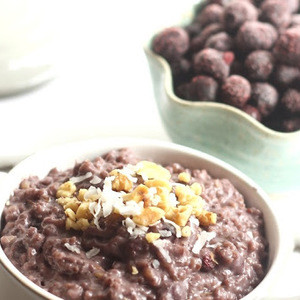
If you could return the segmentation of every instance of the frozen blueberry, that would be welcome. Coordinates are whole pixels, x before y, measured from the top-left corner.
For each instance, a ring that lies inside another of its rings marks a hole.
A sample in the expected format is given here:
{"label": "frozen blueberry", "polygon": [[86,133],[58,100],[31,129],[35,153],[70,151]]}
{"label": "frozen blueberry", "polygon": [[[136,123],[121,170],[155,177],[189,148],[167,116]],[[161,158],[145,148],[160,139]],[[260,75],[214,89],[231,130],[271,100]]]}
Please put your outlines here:
{"label": "frozen blueberry", "polygon": [[244,52],[250,52],[256,50],[269,50],[274,44],[278,36],[276,29],[270,24],[256,21],[248,21],[243,24],[240,28],[237,34],[236,39],[236,44],[238,49]]}
{"label": "frozen blueberry", "polygon": [[247,21],[253,21],[257,20],[258,14],[256,7],[249,2],[245,1],[236,0],[231,2],[230,3],[230,4],[226,6],[224,13],[224,17],[223,19],[225,28],[227,31],[232,33],[237,31],[242,24]]}
{"label": "frozen blueberry", "polygon": [[242,110],[255,119],[260,122],[261,120],[261,115],[257,108],[251,105],[247,104],[242,108]]}
{"label": "frozen blueberry", "polygon": [[204,27],[210,24],[215,23],[220,23],[223,16],[224,8],[221,6],[217,4],[210,4],[206,6],[199,12],[199,13],[196,18],[196,22],[197,20],[201,26]]}
{"label": "frozen blueberry", "polygon": [[283,0],[265,0],[262,4],[260,8],[261,9],[261,13],[259,18],[262,22],[266,22],[270,23],[276,27],[277,28],[283,28],[287,27],[290,23],[291,19],[290,9],[288,4],[286,0],[282,1]]}
{"label": "frozen blueberry", "polygon": [[187,26],[184,27],[185,30],[188,34],[191,40],[193,38],[200,33],[202,29],[201,25],[197,22],[192,22],[192,23],[187,25]]}
{"label": "frozen blueberry", "polygon": [[284,94],[281,99],[281,103],[286,111],[290,113],[295,114],[300,113],[300,92],[294,89],[288,89]]}
{"label": "frozen blueberry", "polygon": [[175,94],[180,98],[188,100],[193,100],[194,96],[193,98],[191,87],[191,84],[189,83],[184,83],[175,87]]}
{"label": "frozen blueberry", "polygon": [[295,27],[287,29],[284,33],[281,34],[274,47],[274,55],[277,60],[282,63],[285,64],[292,66],[296,66],[300,67],[300,27]]}
{"label": "frozen blueberry", "polygon": [[221,94],[222,100],[226,103],[236,107],[241,108],[246,104],[250,97],[251,93],[251,86],[248,80],[245,78],[241,76],[237,75],[232,75],[226,79],[223,84],[221,88]]}
{"label": "frozen blueberry", "polygon": [[279,87],[284,89],[295,86],[300,79],[300,70],[299,68],[285,65],[277,65],[277,66],[274,72],[274,80]]}
{"label": "frozen blueberry", "polygon": [[229,4],[231,0],[210,0],[207,2],[211,4],[215,3],[213,4],[218,4],[222,6],[225,6]]}
{"label": "frozen blueberry", "polygon": [[269,77],[273,70],[274,63],[272,54],[268,51],[262,50],[257,50],[252,52],[247,56],[247,57],[245,61],[245,67],[246,73],[249,79],[255,81],[266,81]]}
{"label": "frozen blueberry", "polygon": [[288,3],[288,6],[291,13],[294,13],[298,11],[300,2],[298,1],[300,0],[282,0],[285,1]]}
{"label": "frozen blueberry", "polygon": [[170,62],[170,66],[172,71],[173,76],[178,77],[184,77],[190,72],[191,66],[191,65],[190,61],[184,58],[180,58],[176,60]]}
{"label": "frozen blueberry", "polygon": [[253,0],[253,4],[257,7],[260,7],[261,3],[265,0]]}
{"label": "frozen blueberry", "polygon": [[216,101],[216,99],[218,88],[218,84],[212,77],[201,75],[200,75],[193,78],[191,83],[194,99],[194,100],[205,101]]}
{"label": "frozen blueberry", "polygon": [[205,43],[209,37],[215,34],[224,30],[223,26],[221,24],[217,23],[213,23],[204,28],[202,32],[198,35],[194,37],[191,41],[190,46],[190,51],[193,53],[197,52],[203,49],[205,44]]}
{"label": "frozen blueberry", "polygon": [[240,61],[237,59],[235,59],[232,64],[231,66],[230,73],[231,74],[235,74],[244,76],[245,74],[245,72],[244,63]]}
{"label": "frozen blueberry", "polygon": [[227,77],[228,77],[230,69],[230,65],[232,62],[233,57],[233,53],[226,53],[228,52],[223,53],[211,48],[206,48],[199,52],[194,56],[193,63],[194,70],[196,74],[212,76],[214,79],[222,81]]}
{"label": "frozen blueberry", "polygon": [[296,14],[292,15],[290,26],[291,27],[300,27],[300,14]]}
{"label": "frozen blueberry", "polygon": [[225,32],[222,32],[215,34],[208,38],[206,42],[204,47],[207,48],[213,48],[220,51],[229,51],[233,49],[233,39]]}
{"label": "frozen blueberry", "polygon": [[300,117],[295,117],[291,118],[283,120],[282,125],[284,131],[287,132],[291,132],[295,131],[300,130]]}
{"label": "frozen blueberry", "polygon": [[255,83],[250,87],[252,87],[251,100],[255,105],[258,109],[262,117],[266,117],[270,115],[275,109],[277,105],[278,101],[278,93],[276,89],[271,85],[267,83]]}
{"label": "frozen blueberry", "polygon": [[155,37],[152,43],[152,48],[154,52],[162,56],[170,61],[177,59],[187,51],[189,46],[189,37],[187,33],[183,28],[177,27],[172,27],[164,30]]}

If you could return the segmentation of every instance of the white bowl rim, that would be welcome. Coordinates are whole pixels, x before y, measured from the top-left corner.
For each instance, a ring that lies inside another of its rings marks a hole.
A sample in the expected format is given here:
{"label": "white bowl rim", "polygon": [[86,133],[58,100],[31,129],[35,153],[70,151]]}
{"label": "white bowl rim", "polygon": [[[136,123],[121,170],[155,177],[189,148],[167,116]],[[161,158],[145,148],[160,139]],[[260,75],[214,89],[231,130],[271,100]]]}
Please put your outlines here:
{"label": "white bowl rim", "polygon": [[164,81],[164,87],[169,99],[183,106],[190,107],[198,107],[200,108],[205,107],[225,110],[240,117],[244,119],[255,127],[264,134],[270,136],[274,138],[283,139],[291,139],[296,137],[300,137],[300,130],[292,132],[282,132],[274,130],[269,128],[252,117],[243,111],[237,108],[224,103],[219,102],[197,101],[185,100],[177,96],[174,91],[173,86],[173,78],[170,65],[165,58],[158,54],[154,53],[150,46],[151,40],[155,35],[154,33],[150,40],[145,44],[144,49],[145,53],[150,56],[161,64],[163,68],[165,74]]}
{"label": "white bowl rim", "polygon": [[[269,282],[276,278],[277,274],[281,269],[282,263],[286,258],[288,252],[292,252],[293,243],[286,236],[278,224],[278,219],[272,205],[272,203],[268,196],[253,180],[243,173],[229,164],[204,152],[174,143],[175,142],[163,141],[154,139],[125,137],[115,138],[97,138],[81,141],[67,143],[48,148],[31,155],[15,166],[8,174],[7,178],[14,175],[15,171],[17,171],[28,164],[30,164],[36,160],[39,161],[40,157],[54,155],[56,151],[62,150],[68,147],[81,146],[85,146],[90,143],[92,145],[96,144],[100,156],[106,152],[104,149],[116,149],[122,147],[130,147],[139,146],[156,147],[160,149],[174,150],[181,155],[189,154],[221,167],[227,172],[237,176],[241,182],[251,186],[264,201],[274,220],[274,226],[281,242],[275,252],[273,262],[264,278],[255,289],[241,299],[246,300],[250,299],[255,291],[263,292],[265,287],[270,287],[270,283],[265,284],[266,280]],[[0,245],[0,263],[11,276],[20,284],[38,296],[42,297],[49,300],[60,300],[62,299],[38,286],[31,281],[16,268],[6,256]],[[96,154],[94,148],[93,153]]]}

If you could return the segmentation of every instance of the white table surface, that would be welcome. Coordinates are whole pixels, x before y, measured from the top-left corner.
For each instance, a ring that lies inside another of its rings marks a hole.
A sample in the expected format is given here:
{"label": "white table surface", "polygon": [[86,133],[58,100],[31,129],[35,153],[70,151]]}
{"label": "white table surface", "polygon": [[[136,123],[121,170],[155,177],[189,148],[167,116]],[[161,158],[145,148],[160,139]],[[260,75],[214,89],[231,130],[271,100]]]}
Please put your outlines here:
{"label": "white table surface", "polygon": [[[54,20],[61,23],[59,54],[56,67],[57,75],[55,79],[32,91],[0,100],[0,168],[15,164],[21,159],[34,152],[49,146],[75,140],[111,136],[135,136],[169,140],[160,120],[153,96],[151,80],[146,59],[143,52],[143,44],[153,30],[157,30],[163,24],[170,24],[171,20],[177,20],[177,13],[194,1],[149,0],[145,1],[132,0],[128,1],[92,1],[65,1],[61,11]],[[294,253],[290,258],[285,270],[281,274],[281,284],[274,288],[274,297],[300,296],[300,253]]]}

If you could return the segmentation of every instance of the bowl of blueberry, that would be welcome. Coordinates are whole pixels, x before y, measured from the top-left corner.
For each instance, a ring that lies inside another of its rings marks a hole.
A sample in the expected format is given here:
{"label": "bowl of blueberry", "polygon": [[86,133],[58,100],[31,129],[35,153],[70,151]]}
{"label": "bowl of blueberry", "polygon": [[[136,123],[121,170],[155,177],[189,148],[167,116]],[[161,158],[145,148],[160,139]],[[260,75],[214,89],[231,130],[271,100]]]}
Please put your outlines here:
{"label": "bowl of blueberry", "polygon": [[238,168],[254,179],[270,193],[276,194],[299,190],[300,148],[300,16],[298,0],[210,0],[202,1],[178,17],[178,22],[153,33],[144,48],[149,65],[156,102],[164,125],[168,134],[173,141],[206,152],[222,159]]}

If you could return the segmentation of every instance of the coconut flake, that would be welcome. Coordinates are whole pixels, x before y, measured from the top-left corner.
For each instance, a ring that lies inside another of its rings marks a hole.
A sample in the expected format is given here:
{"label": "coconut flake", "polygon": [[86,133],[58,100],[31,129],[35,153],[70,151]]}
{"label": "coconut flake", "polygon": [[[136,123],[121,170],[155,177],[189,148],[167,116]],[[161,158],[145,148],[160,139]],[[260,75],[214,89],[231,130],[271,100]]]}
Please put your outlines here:
{"label": "coconut flake", "polygon": [[167,219],[163,217],[164,222],[167,223],[171,224],[175,229],[176,231],[176,237],[179,238],[182,236],[181,231],[181,229],[179,225],[178,225],[174,222]]}
{"label": "coconut flake", "polygon": [[87,173],[81,176],[73,177],[70,178],[70,182],[71,180],[74,184],[80,182],[84,181],[84,180],[89,178],[93,175],[92,172],[87,172]]}
{"label": "coconut flake", "polygon": [[112,201],[106,201],[102,203],[103,215],[103,217],[106,217],[112,213],[113,209],[113,205]]}
{"label": "coconut flake", "polygon": [[163,237],[168,237],[172,236],[172,232],[168,230],[159,230],[159,232],[162,238]]}
{"label": "coconut flake", "polygon": [[158,269],[160,265],[160,262],[156,259],[155,258],[152,262],[152,266],[156,269]]}
{"label": "coconut flake", "polygon": [[246,234],[251,238],[249,239],[254,239],[253,232],[251,231],[247,231]]}
{"label": "coconut flake", "polygon": [[127,217],[126,219],[122,221],[122,225],[126,227],[128,232],[129,232],[130,235],[134,234],[133,233],[133,231],[136,227],[136,225],[131,218]]}
{"label": "coconut flake", "polygon": [[198,219],[193,215],[192,215],[189,220],[191,225],[196,225],[194,226],[199,227],[200,223]]}
{"label": "coconut flake", "polygon": [[140,172],[140,171],[143,167],[143,162],[138,162],[133,168],[133,169],[135,172],[136,173],[140,173],[138,174],[142,177],[143,181],[147,181],[148,179],[148,178],[144,172]]}
{"label": "coconut flake", "polygon": [[100,251],[100,249],[93,247],[92,249],[87,252],[86,253],[86,257],[89,259],[97,255]]}
{"label": "coconut flake", "polygon": [[99,176],[94,175],[92,179],[90,181],[91,184],[95,185],[100,183],[101,182],[101,178],[97,177]]}
{"label": "coconut flake", "polygon": [[148,230],[148,227],[143,226],[139,226],[139,227],[134,228],[132,233],[132,237],[135,238],[138,236],[144,236]]}
{"label": "coconut flake", "polygon": [[97,202],[93,202],[89,204],[89,209],[91,213],[94,217],[94,223],[97,228],[100,229],[99,223],[99,219],[101,216],[102,209],[101,204],[99,199]]}
{"label": "coconut flake", "polygon": [[166,260],[167,263],[171,263],[172,261],[171,256],[170,258],[169,252],[165,249],[164,248],[165,244],[166,246],[167,240],[163,240],[159,239],[153,242],[153,243],[159,250],[162,255]]}
{"label": "coconut flake", "polygon": [[65,243],[64,246],[70,251],[75,253],[80,254],[80,250],[78,246],[76,245],[72,245],[68,243]]}
{"label": "coconut flake", "polygon": [[176,207],[177,205],[178,203],[179,205],[179,201],[177,201],[177,197],[176,197],[175,193],[170,193],[169,196],[169,202],[171,206]]}
{"label": "coconut flake", "polygon": [[159,220],[149,225],[149,227],[155,226],[159,224],[160,222],[161,224],[161,220]]}
{"label": "coconut flake", "polygon": [[139,204],[132,200],[128,201],[127,201],[125,205],[122,201],[122,205],[121,203],[114,208],[117,208],[118,209],[120,214],[124,216],[129,216],[140,215],[142,211],[142,207]]}
{"label": "coconut flake", "polygon": [[209,244],[206,246],[214,249],[218,246],[222,245],[222,243],[220,242],[218,242],[213,244]]}
{"label": "coconut flake", "polygon": [[90,186],[88,190],[85,192],[84,196],[84,200],[88,201],[90,198],[91,200],[91,198],[96,200],[100,198],[101,197],[101,193],[102,193],[100,188],[97,188],[93,186]]}
{"label": "coconut flake", "polygon": [[199,254],[201,249],[202,249],[206,242],[211,240],[212,239],[216,236],[216,233],[214,231],[210,232],[205,231],[203,230],[198,236],[198,238],[194,245],[192,249],[192,252],[196,254]]}
{"label": "coconut flake", "polygon": [[151,200],[152,205],[157,206],[159,203],[161,199],[160,198],[158,195],[155,195]]}
{"label": "coconut flake", "polygon": [[122,169],[118,169],[117,171],[122,174],[126,176],[131,182],[136,183],[138,179],[135,177],[132,176],[136,174],[130,167],[129,167],[124,166]]}

